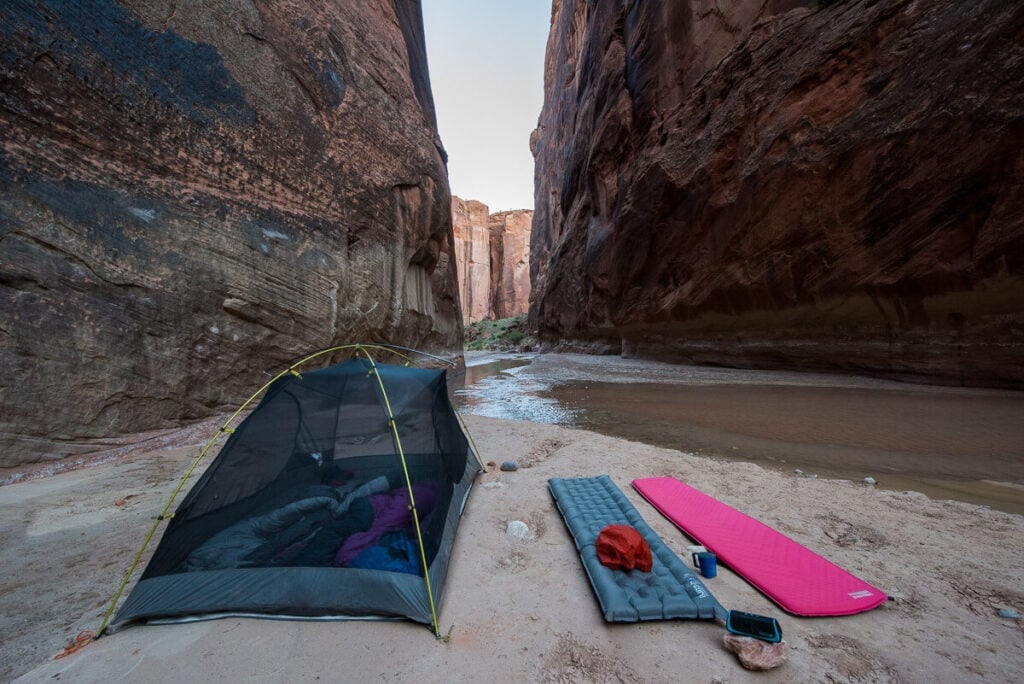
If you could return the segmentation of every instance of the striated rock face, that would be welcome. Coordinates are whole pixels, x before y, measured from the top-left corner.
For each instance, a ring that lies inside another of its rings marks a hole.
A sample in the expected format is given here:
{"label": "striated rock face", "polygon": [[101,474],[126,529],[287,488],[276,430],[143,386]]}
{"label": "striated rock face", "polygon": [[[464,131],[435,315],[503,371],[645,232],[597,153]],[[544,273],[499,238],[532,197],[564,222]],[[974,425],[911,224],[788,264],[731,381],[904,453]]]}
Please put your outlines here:
{"label": "striated rock face", "polygon": [[532,145],[538,163],[533,235],[531,320],[547,343],[597,351],[737,366],[846,370],[937,382],[1024,387],[1024,52],[1024,5],[999,0],[845,1],[817,11],[809,3],[759,0],[621,3],[556,0],[546,62],[546,100]]}
{"label": "striated rock face", "polygon": [[465,200],[452,196],[452,208],[456,261],[463,321],[467,323],[522,315],[528,312],[530,289],[529,256],[533,212],[529,210],[517,210],[488,214],[488,206],[475,200]]}
{"label": "striated rock face", "polygon": [[490,292],[491,284],[491,258],[488,207],[477,200],[464,200],[452,195],[451,205],[452,209],[456,268],[458,276],[462,318],[465,323],[475,322],[489,317],[491,304]]}
{"label": "striated rock face", "polygon": [[461,342],[446,168],[436,131],[419,6],[414,0],[374,3],[338,0],[320,2],[203,0],[186,5],[168,0],[100,0],[83,4],[59,0],[12,0],[0,4],[0,368],[0,467],[94,449],[98,437],[175,425],[238,404],[286,361],[325,346],[355,341],[385,341],[442,353],[460,353]]}
{"label": "striated rock face", "polygon": [[498,319],[522,315],[528,313],[530,289],[529,257],[533,210],[513,210],[491,214],[489,218],[490,246],[492,268],[491,275],[491,304],[492,318]]}

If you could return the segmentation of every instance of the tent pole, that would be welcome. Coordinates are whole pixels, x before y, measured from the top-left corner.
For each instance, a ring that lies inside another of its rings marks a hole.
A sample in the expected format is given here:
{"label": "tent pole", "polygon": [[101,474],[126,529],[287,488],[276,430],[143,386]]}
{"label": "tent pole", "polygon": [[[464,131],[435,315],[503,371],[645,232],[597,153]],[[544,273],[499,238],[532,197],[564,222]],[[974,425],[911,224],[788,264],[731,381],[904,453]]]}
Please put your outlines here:
{"label": "tent pole", "polygon": [[409,472],[396,422],[386,389],[378,371],[375,361],[364,348],[362,351],[371,364],[371,373],[377,380],[386,409],[388,421],[401,462],[410,503],[409,508],[412,515],[418,543],[430,608],[433,628],[436,637],[441,638],[435,602],[429,572],[418,512],[415,502]]}
{"label": "tent pole", "polygon": [[103,634],[120,598],[136,569],[144,553],[161,522],[174,516],[170,512],[170,508],[187,481],[203,458],[222,434],[235,432],[230,425],[246,407],[275,382],[286,374],[294,372],[294,364],[287,369],[277,374],[248,399],[232,414],[218,431],[207,442],[203,448],[190,465],[172,492],[161,512],[156,518],[127,571],[110,604],[96,633],[94,638],[98,639]]}

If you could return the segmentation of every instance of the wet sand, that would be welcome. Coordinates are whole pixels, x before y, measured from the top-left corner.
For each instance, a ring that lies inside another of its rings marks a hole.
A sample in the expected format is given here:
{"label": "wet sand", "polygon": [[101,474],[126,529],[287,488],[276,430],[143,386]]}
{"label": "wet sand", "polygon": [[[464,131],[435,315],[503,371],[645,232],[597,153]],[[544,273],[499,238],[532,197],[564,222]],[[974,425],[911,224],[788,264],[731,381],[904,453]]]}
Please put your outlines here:
{"label": "wet sand", "polygon": [[[476,391],[462,394],[467,410],[497,417],[525,418],[578,427],[647,444],[688,451],[714,458],[750,461],[792,474],[798,469],[806,475],[858,481],[872,476],[881,488],[918,491],[937,498],[951,498],[1024,515],[1024,393],[915,385],[857,377],[685,367],[610,357],[543,355],[534,358],[530,366],[515,367],[525,359],[492,360],[492,369],[513,366],[502,378],[474,377]],[[539,415],[514,415],[523,407]]]}

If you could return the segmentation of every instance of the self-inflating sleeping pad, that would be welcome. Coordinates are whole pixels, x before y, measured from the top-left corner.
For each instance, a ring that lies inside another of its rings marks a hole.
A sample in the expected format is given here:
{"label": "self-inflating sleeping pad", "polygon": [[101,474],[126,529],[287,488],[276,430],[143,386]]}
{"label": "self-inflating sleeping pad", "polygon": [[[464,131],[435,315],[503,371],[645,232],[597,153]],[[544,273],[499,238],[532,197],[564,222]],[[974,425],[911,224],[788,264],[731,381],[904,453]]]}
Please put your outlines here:
{"label": "self-inflating sleeping pad", "polygon": [[[605,618],[608,622],[630,622],[672,619],[725,619],[726,611],[699,579],[647,524],[633,505],[607,475],[587,478],[554,478],[549,480],[549,488],[572,536],[586,572],[596,594]],[[595,545],[598,536],[607,525],[630,525],[645,539],[651,550],[653,565],[650,573],[635,569],[627,571],[607,567],[601,563]]]}
{"label": "self-inflating sleeping pad", "polygon": [[887,600],[887,594],[757,520],[672,477],[654,477],[634,480],[633,487],[674,524],[718,556],[718,560],[746,579],[786,611],[799,616],[834,616],[854,614],[875,608]]}

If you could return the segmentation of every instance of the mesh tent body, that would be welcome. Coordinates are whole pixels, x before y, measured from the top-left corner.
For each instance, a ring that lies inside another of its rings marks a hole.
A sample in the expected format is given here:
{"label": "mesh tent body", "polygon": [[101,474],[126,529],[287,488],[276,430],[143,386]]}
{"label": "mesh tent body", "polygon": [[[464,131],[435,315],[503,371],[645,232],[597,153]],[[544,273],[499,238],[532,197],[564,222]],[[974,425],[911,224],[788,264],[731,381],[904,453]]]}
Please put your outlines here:
{"label": "mesh tent body", "polygon": [[318,370],[285,375],[270,385],[259,405],[236,429],[175,512],[141,578],[115,616],[114,624],[153,619],[167,620],[226,615],[321,618],[402,617],[434,626],[461,512],[480,465],[449,401],[445,371],[375,363],[359,357]]}

